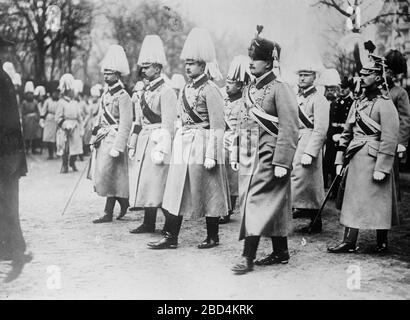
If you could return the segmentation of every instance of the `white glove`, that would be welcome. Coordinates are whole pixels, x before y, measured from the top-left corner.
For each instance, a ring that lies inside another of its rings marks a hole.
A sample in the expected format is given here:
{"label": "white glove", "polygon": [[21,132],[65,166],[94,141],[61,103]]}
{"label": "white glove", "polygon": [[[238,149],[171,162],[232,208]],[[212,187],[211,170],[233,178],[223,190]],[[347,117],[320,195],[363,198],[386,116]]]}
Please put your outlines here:
{"label": "white glove", "polygon": [[46,127],[45,126],[45,120],[44,119],[40,119],[39,122],[39,126],[42,128]]}
{"label": "white glove", "polygon": [[336,165],[336,174],[339,175],[340,175],[341,171],[342,171],[342,167],[344,166],[341,165]]}
{"label": "white glove", "polygon": [[93,152],[95,149],[94,144],[90,144],[89,147],[90,147],[90,151]]}
{"label": "white glove", "polygon": [[116,158],[118,157],[120,153],[119,152],[119,151],[112,149],[111,149],[110,153],[109,153],[111,157]]}
{"label": "white glove", "polygon": [[230,165],[233,171],[235,171],[235,172],[239,170],[239,163],[237,162],[231,162]]}
{"label": "white glove", "polygon": [[398,144],[397,150],[398,156],[399,158],[403,158],[404,156],[404,152],[406,151],[406,147],[404,145],[400,144]]}
{"label": "white glove", "polygon": [[382,181],[386,176],[386,174],[382,172],[378,171],[374,171],[373,175],[373,179],[377,181]]}
{"label": "white glove", "polygon": [[309,155],[305,153],[305,154],[302,155],[301,162],[302,165],[311,165],[313,160],[312,156]]}
{"label": "white glove", "polygon": [[287,169],[279,166],[275,166],[274,169],[274,175],[276,178],[280,178],[284,177],[287,173]]}
{"label": "white glove", "polygon": [[341,134],[335,134],[332,136],[332,140],[335,142],[338,142],[340,140]]}
{"label": "white glove", "polygon": [[129,158],[132,159],[134,158],[135,152],[135,148],[129,148],[128,153]]}
{"label": "white glove", "polygon": [[205,158],[204,165],[205,168],[209,170],[215,167],[216,163],[217,162],[213,159],[209,158]]}
{"label": "white glove", "polygon": [[157,150],[153,150],[151,154],[151,158],[154,164],[159,165],[163,164],[164,163],[165,153],[164,153],[161,151]]}

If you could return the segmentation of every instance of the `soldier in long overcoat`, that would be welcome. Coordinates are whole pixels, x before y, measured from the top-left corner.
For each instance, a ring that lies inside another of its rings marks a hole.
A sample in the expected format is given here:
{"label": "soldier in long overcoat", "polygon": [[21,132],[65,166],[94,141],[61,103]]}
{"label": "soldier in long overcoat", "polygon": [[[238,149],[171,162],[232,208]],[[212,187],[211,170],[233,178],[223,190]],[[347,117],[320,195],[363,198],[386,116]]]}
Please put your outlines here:
{"label": "soldier in long overcoat", "polygon": [[191,80],[181,91],[177,107],[182,124],[176,131],[173,146],[170,166],[166,183],[162,207],[170,213],[166,218],[166,223],[169,227],[163,239],[158,242],[149,243],[148,247],[154,249],[163,249],[176,248],[178,243],[178,236],[183,217],[192,218],[206,217],[207,235],[206,239],[197,246],[201,249],[216,247],[219,243],[219,230],[218,223],[219,217],[227,214],[229,206],[228,189],[226,174],[222,152],[225,126],[222,96],[217,86],[204,73],[207,62],[215,61],[215,50],[207,29],[194,28],[188,36],[181,54],[181,59],[185,59],[186,73]]}
{"label": "soldier in long overcoat", "polygon": [[77,155],[82,154],[83,152],[82,138],[83,132],[83,123],[80,106],[77,100],[74,99],[74,90],[73,83],[74,77],[70,74],[65,74],[60,78],[59,89],[61,96],[58,102],[54,120],[57,122],[57,131],[56,135],[57,145],[57,155],[62,156],[62,166],[61,173],[68,173],[68,166],[70,166],[73,171],[78,171],[75,164]]}
{"label": "soldier in long overcoat", "polygon": [[250,59],[246,56],[236,56],[233,60],[228,71],[226,82],[226,95],[224,109],[226,128],[224,139],[225,164],[227,173],[231,207],[227,216],[220,217],[219,224],[223,224],[230,221],[230,217],[234,210],[238,195],[238,172],[233,170],[230,164],[230,155],[233,151],[234,147],[234,143],[237,135],[237,127],[240,114],[244,107],[244,101],[242,98],[242,93],[245,85],[249,82],[251,77],[249,67]]}
{"label": "soldier in long overcoat", "polygon": [[91,158],[94,163],[91,164],[92,171],[91,175],[95,190],[99,196],[106,197],[106,203],[103,216],[93,221],[95,223],[99,223],[112,222],[114,209],[116,201],[119,202],[121,209],[120,217],[125,215],[129,205],[128,200],[129,195],[128,160],[127,142],[130,134],[133,116],[132,105],[131,99],[120,80],[120,76],[129,74],[129,65],[124,51],[122,47],[118,45],[111,45],[105,57],[102,62],[102,68],[104,72],[104,79],[108,86],[104,92],[101,99],[101,115],[99,123],[93,130],[93,134],[90,143],[95,149]]}
{"label": "soldier in long overcoat", "polygon": [[315,218],[323,200],[325,195],[322,163],[323,155],[323,147],[325,143],[329,124],[329,103],[323,95],[318,92],[314,84],[318,70],[314,65],[308,63],[306,67],[299,69],[299,90],[297,98],[299,109],[299,135],[297,148],[293,163],[293,167],[291,175],[292,187],[292,206],[295,210],[295,214],[301,211],[307,212],[311,219],[310,226],[301,228],[296,232],[303,232],[315,233],[322,231],[322,222],[321,217]]}
{"label": "soldier in long overcoat", "polygon": [[254,261],[261,236],[271,237],[273,252],[269,255],[257,261],[257,265],[269,265],[279,263],[287,263],[289,259],[287,236],[290,228],[291,210],[291,189],[290,174],[297,143],[298,133],[298,113],[296,98],[290,86],[278,78],[273,71],[273,67],[277,66],[280,56],[280,48],[279,44],[260,37],[259,33],[251,44],[249,54],[251,58],[250,71],[257,79],[246,87],[243,93],[245,108],[238,125],[239,135],[238,143],[239,151],[239,159],[235,158],[238,153],[233,151],[231,161],[233,169],[239,162],[239,205],[242,218],[239,239],[245,239],[243,255],[245,261],[234,266],[231,270],[238,274],[243,274],[253,270]]}
{"label": "soldier in long overcoat", "polygon": [[377,230],[377,245],[374,252],[381,253],[387,251],[387,236],[392,224],[398,222],[397,215],[397,203],[394,185],[393,164],[398,141],[399,127],[399,120],[398,113],[393,103],[387,96],[383,96],[379,88],[383,81],[383,61],[375,56],[372,61],[361,70],[362,86],[364,90],[364,95],[354,103],[350,111],[340,140],[336,161],[338,174],[342,169],[342,164],[347,165],[346,182],[341,212],[340,223],[346,227],[342,243],[334,247],[328,248],[329,253],[356,252],[356,245],[359,229],[366,229]]}
{"label": "soldier in long overcoat", "polygon": [[[26,245],[21,229],[19,215],[19,178],[27,174],[27,166],[25,153],[24,142],[20,121],[15,89],[11,79],[4,70],[0,67],[0,260],[6,260],[21,261],[24,256]],[[13,44],[0,36],[0,54],[5,53],[4,49]]]}
{"label": "soldier in long overcoat", "polygon": [[48,160],[53,159],[54,157],[54,152],[56,145],[55,146],[56,141],[57,123],[55,119],[55,116],[57,109],[59,97],[59,92],[57,88],[53,88],[51,91],[51,96],[45,100],[43,110],[42,108],[42,113],[40,117],[43,125],[43,141],[46,145],[48,150]]}
{"label": "soldier in long overcoat", "polygon": [[[147,35],[144,40],[140,53],[138,63],[142,68],[142,75],[149,83],[140,94],[135,93],[133,97],[135,104],[135,121],[129,145],[130,208],[145,209],[143,224],[129,232],[137,234],[155,231],[157,209],[162,207],[163,195],[167,177],[171,153],[172,139],[174,131],[174,124],[178,118],[176,109],[177,99],[175,91],[166,83],[161,75],[162,68],[166,65],[166,57],[161,39],[156,35]],[[168,213],[164,210],[165,217]]]}

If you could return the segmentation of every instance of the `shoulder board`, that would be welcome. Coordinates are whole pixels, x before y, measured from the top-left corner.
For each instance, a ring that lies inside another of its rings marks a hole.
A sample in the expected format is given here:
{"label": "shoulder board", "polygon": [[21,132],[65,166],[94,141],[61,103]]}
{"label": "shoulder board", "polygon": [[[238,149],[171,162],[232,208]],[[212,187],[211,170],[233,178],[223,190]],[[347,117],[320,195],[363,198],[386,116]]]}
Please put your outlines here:
{"label": "shoulder board", "polygon": [[385,100],[389,100],[391,98],[387,95],[383,95],[385,94],[381,95],[381,98]]}
{"label": "shoulder board", "polygon": [[279,83],[283,83],[285,81],[279,77],[276,77],[274,81]]}

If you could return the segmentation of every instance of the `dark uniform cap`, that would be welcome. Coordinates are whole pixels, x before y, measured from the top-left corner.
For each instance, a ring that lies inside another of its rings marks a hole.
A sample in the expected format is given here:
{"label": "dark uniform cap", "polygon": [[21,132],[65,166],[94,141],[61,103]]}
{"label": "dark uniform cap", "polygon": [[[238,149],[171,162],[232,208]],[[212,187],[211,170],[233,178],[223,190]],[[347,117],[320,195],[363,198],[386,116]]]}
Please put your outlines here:
{"label": "dark uniform cap", "polygon": [[385,57],[387,67],[393,71],[396,75],[401,74],[407,74],[407,63],[405,58],[402,53],[397,50],[390,50]]}
{"label": "dark uniform cap", "polygon": [[353,78],[349,78],[348,76],[344,76],[340,84],[340,86],[342,89],[346,89],[348,88],[353,91],[355,86]]}
{"label": "dark uniform cap", "polygon": [[274,60],[279,61],[280,57],[281,48],[279,44],[275,42],[262,38],[259,36],[263,29],[263,26],[257,25],[257,33],[255,37],[251,42],[250,46],[248,50],[248,54],[251,59],[255,60],[274,61]]}

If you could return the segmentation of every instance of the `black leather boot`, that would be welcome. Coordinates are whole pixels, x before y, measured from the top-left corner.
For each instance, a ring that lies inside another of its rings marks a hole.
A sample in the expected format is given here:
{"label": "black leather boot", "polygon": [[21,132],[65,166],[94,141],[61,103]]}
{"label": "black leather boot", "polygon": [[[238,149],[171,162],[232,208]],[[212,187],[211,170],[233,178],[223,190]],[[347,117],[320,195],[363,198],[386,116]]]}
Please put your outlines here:
{"label": "black leather boot", "polygon": [[219,234],[218,236],[219,230],[219,217],[206,217],[207,237],[206,239],[201,242],[198,246],[199,249],[205,249],[212,248],[219,245]]}
{"label": "black leather boot", "polygon": [[120,198],[118,197],[116,198],[120,205],[121,210],[119,215],[118,215],[116,219],[119,220],[121,220],[127,213],[127,211],[129,207],[129,203],[128,198]]}
{"label": "black leather boot", "polygon": [[170,214],[167,218],[170,220],[168,224],[170,229],[171,230],[166,232],[164,238],[159,241],[155,242],[151,242],[147,244],[148,248],[153,249],[176,249],[178,246],[178,237],[180,229],[182,222],[182,216],[175,216]]}
{"label": "black leather boot", "polygon": [[96,224],[101,223],[103,223],[112,222],[113,218],[113,212],[116,200],[116,198],[114,197],[107,197],[103,216],[92,221]]}
{"label": "black leather boot", "polygon": [[242,255],[244,258],[243,262],[237,264],[232,267],[231,270],[237,275],[242,275],[247,273],[253,271],[254,264],[254,260],[256,256],[257,249],[259,244],[260,238],[259,236],[250,236],[245,238],[243,254]]}
{"label": "black leather boot", "polygon": [[77,172],[78,170],[76,167],[75,163],[76,159],[76,156],[70,156],[69,163],[70,161],[70,166],[74,172]]}
{"label": "black leather boot", "polygon": [[157,208],[146,208],[144,214],[144,218],[143,222],[140,226],[135,229],[131,230],[130,233],[135,234],[147,233],[151,233],[155,232],[156,217],[157,213]]}
{"label": "black leather boot", "polygon": [[287,237],[271,237],[273,250],[271,254],[261,259],[256,260],[254,264],[261,266],[277,264],[287,264],[289,261],[290,256],[289,255],[287,240]]}
{"label": "black leather boot", "polygon": [[356,245],[358,236],[358,229],[350,228],[346,227],[345,229],[344,236],[342,243],[339,244],[333,247],[330,247],[326,250],[330,253],[353,253],[357,252],[358,249]]}
{"label": "black leather boot", "polygon": [[54,159],[54,144],[51,142],[47,142],[47,146],[48,154],[47,160],[51,160]]}
{"label": "black leather boot", "polygon": [[376,231],[377,243],[377,244],[375,248],[373,248],[372,253],[379,254],[384,254],[388,252],[388,230],[381,230],[381,229]]}

